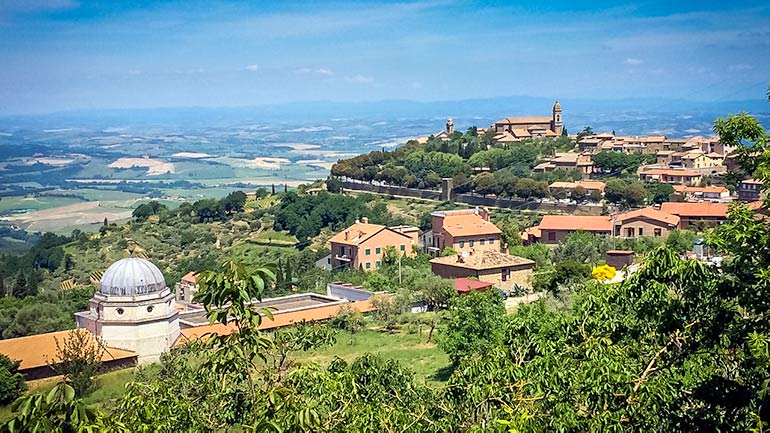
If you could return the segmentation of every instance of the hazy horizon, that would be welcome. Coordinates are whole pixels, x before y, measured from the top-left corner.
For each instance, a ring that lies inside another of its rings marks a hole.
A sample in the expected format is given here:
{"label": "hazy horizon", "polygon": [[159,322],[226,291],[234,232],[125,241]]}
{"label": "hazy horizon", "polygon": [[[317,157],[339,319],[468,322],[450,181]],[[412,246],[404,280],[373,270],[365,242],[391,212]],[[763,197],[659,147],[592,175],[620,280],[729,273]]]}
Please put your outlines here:
{"label": "hazy horizon", "polygon": [[208,107],[227,108],[325,101],[339,103],[403,100],[439,102],[528,95],[532,98],[614,100],[642,98],[715,102],[759,99],[765,94],[770,66],[770,6],[760,1],[676,3],[658,2],[628,3],[606,2],[528,2],[511,5],[477,1],[441,0],[427,2],[341,1],[327,2],[198,1],[100,2],[68,0],[0,0],[0,115],[29,114],[80,110]]}

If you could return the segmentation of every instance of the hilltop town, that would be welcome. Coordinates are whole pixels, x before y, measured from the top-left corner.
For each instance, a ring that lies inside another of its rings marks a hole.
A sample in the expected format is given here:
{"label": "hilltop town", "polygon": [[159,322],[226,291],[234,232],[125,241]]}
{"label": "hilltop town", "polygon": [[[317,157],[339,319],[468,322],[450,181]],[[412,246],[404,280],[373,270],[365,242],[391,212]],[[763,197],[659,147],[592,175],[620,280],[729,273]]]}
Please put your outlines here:
{"label": "hilltop town", "polygon": [[[313,365],[309,360],[330,358],[357,363],[373,345],[387,358],[402,339],[414,345],[403,361],[420,364],[421,379],[439,383],[428,391],[441,399],[456,386],[470,387],[480,378],[463,374],[464,365],[509,365],[513,355],[490,355],[485,351],[518,341],[506,326],[538,327],[541,315],[567,320],[573,308],[605,308],[608,304],[591,304],[590,296],[620,295],[612,290],[647,290],[647,280],[665,281],[660,269],[698,266],[702,273],[719,279],[712,269],[731,269],[730,255],[743,254],[730,243],[731,231],[749,223],[758,233],[766,229],[765,184],[754,177],[739,142],[712,137],[621,136],[593,132],[590,127],[571,136],[563,123],[561,104],[556,101],[547,117],[507,117],[487,127],[471,127],[465,132],[454,131],[454,119],[448,119],[443,130],[388,151],[380,150],[335,163],[328,178],[297,187],[236,191],[219,200],[205,199],[171,208],[155,200],[136,207],[128,224],[105,223],[95,235],[74,231],[71,236],[45,235],[27,254],[0,257],[0,282],[6,296],[0,304],[0,353],[8,358],[15,391],[4,397],[7,404],[23,394],[25,380],[34,387],[61,374],[71,383],[88,383],[75,391],[83,396],[108,387],[107,382],[69,368],[76,359],[122,384],[139,380],[153,387],[165,379],[135,367],[160,365],[164,370],[187,356],[210,356],[196,350],[224,350],[254,332],[272,336],[258,363],[248,362],[238,368],[275,375],[261,384],[273,389]],[[454,402],[461,414],[474,403],[462,400]],[[118,417],[128,424],[139,421],[130,411]],[[349,368],[343,372],[358,381],[361,374]],[[119,404],[134,393],[112,397]],[[433,423],[425,414],[414,422]],[[686,284],[706,284],[693,278]],[[506,412],[497,406],[494,417]]]}

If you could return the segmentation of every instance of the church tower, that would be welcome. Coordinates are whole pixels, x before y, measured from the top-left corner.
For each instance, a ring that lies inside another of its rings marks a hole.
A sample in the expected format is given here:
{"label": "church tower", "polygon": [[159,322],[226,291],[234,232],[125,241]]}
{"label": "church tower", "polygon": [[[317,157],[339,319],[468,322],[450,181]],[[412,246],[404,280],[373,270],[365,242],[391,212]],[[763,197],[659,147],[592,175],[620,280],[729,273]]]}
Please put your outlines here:
{"label": "church tower", "polygon": [[449,137],[450,136],[454,133],[454,125],[453,121],[451,117],[450,116],[447,120],[446,125],[446,133]]}
{"label": "church tower", "polygon": [[560,103],[556,100],[552,110],[552,129],[557,135],[561,135],[563,130],[562,115],[562,109]]}

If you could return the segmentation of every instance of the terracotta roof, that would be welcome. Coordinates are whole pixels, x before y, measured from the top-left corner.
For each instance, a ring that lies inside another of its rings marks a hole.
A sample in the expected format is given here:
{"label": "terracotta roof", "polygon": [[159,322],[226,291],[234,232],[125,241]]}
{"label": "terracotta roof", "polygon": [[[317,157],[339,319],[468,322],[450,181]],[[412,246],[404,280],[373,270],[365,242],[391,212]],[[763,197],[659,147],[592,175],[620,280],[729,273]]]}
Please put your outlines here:
{"label": "terracotta roof", "polygon": [[512,131],[513,136],[518,137],[529,137],[532,135],[526,129],[520,128],[513,128]]}
{"label": "terracotta roof", "polygon": [[496,122],[496,124],[527,124],[546,123],[550,124],[552,117],[548,116],[539,116],[537,117],[508,117]]}
{"label": "terracotta roof", "polygon": [[467,293],[474,290],[484,290],[493,286],[493,284],[491,283],[465,278],[458,278],[454,280],[454,286],[457,292],[463,293]]}
{"label": "terracotta roof", "polygon": [[[13,360],[21,360],[20,369],[24,370],[39,367],[43,367],[48,365],[48,361],[53,361],[57,357],[56,339],[61,345],[71,330],[55,332],[2,340],[0,340],[0,352]],[[120,359],[124,359],[136,357],[136,353],[130,351],[114,348],[106,347],[101,360],[105,362]],[[96,342],[91,333],[83,328],[76,331],[88,333],[94,345]]]}
{"label": "terracotta roof", "polygon": [[674,185],[673,187],[675,191],[685,193],[719,193],[721,194],[729,191],[726,187],[718,186],[708,186],[700,187],[696,186]]}
{"label": "terracotta roof", "polygon": [[755,184],[762,185],[763,183],[763,182],[758,180],[752,179],[748,179],[741,181],[741,183],[748,184]]}
{"label": "terracotta roof", "polygon": [[605,183],[600,181],[578,181],[574,182],[556,181],[549,185],[549,188],[557,188],[574,189],[579,186],[585,189],[590,190],[598,190],[603,192],[605,188]]}
{"label": "terracotta roof", "polygon": [[650,170],[644,171],[640,174],[645,175],[656,175],[679,176],[700,176],[700,173],[694,171],[686,170],[664,169],[648,169]]}
{"label": "terracotta roof", "polygon": [[[331,238],[330,242],[349,245],[359,245],[366,240],[383,230],[388,229],[384,226],[381,225],[358,222],[338,233]],[[409,239],[409,237],[403,233],[395,231],[394,232]]]}
{"label": "terracotta roof", "polygon": [[646,218],[660,221],[673,226],[678,225],[681,217],[649,207],[632,211],[617,215],[616,222],[623,222],[635,218]]}
{"label": "terracotta roof", "polygon": [[193,272],[191,271],[184,275],[181,279],[183,281],[189,282],[195,284],[197,281],[197,272]]}
{"label": "terracotta roof", "polygon": [[[337,316],[342,305],[348,306],[355,311],[363,313],[372,311],[375,309],[371,302],[367,301],[358,301],[341,304],[326,305],[322,305],[315,308],[309,308],[296,311],[276,312],[273,313],[274,320],[264,319],[258,329],[265,330],[288,326],[305,321],[325,320]],[[206,325],[182,329],[180,338],[175,345],[182,345],[190,341],[196,340],[208,334],[226,335],[231,333],[235,330],[234,326],[229,324],[226,326],[220,323],[216,323],[212,325]]]}
{"label": "terracotta roof", "polygon": [[525,265],[534,266],[535,262],[531,260],[494,251],[488,250],[483,250],[479,252],[472,253],[465,257],[458,255],[434,258],[430,262],[436,264],[440,264],[475,270],[494,269],[515,266],[520,266]]}
{"label": "terracotta roof", "polygon": [[598,232],[612,232],[612,221],[610,217],[606,216],[586,216],[564,215],[545,215],[537,228],[540,230],[564,230]]}
{"label": "terracotta roof", "polygon": [[683,217],[726,217],[729,205],[726,203],[718,203],[704,202],[700,203],[686,202],[666,202],[661,204],[661,211]]}
{"label": "terracotta roof", "polygon": [[446,215],[443,220],[442,229],[454,237],[493,234],[498,234],[502,233],[500,229],[490,222],[485,220],[479,216],[474,214],[465,214],[463,215]]}
{"label": "terracotta roof", "polygon": [[536,238],[540,238],[542,233],[539,227],[535,226],[536,227],[530,227],[524,230],[524,234],[531,235]]}
{"label": "terracotta roof", "polygon": [[607,253],[609,255],[628,255],[635,254],[634,251],[630,250],[608,250]]}

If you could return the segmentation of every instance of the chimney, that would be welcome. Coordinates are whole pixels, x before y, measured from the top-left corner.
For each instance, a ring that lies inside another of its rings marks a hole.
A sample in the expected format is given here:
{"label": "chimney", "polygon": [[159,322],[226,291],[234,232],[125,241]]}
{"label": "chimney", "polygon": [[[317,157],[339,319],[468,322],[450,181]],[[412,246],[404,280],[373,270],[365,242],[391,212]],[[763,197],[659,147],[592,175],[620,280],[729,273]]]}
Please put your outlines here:
{"label": "chimney", "polygon": [[359,224],[360,222],[361,221],[357,218],[355,221],[356,224]]}
{"label": "chimney", "polygon": [[361,217],[360,221],[365,224],[368,224],[368,217]]}
{"label": "chimney", "polygon": [[349,239],[349,232],[347,229],[344,233],[344,239],[347,240]]}

